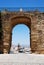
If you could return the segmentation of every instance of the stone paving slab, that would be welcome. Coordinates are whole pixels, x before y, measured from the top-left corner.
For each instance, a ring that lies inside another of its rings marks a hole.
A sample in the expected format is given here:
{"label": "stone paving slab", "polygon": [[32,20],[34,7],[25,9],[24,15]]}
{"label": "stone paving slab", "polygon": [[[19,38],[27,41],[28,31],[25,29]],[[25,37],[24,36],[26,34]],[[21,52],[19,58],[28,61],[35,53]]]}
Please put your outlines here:
{"label": "stone paving slab", "polygon": [[44,63],[0,63],[0,65],[44,65]]}
{"label": "stone paving slab", "polygon": [[44,55],[38,54],[26,54],[20,53],[18,54],[0,54],[0,65],[44,65]]}

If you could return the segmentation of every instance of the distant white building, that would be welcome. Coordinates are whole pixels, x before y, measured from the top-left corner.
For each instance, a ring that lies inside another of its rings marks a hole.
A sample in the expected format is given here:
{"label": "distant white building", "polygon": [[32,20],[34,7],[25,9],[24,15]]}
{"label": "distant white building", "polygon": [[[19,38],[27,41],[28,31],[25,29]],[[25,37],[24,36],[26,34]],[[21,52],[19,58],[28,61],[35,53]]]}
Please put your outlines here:
{"label": "distant white building", "polygon": [[21,45],[19,50],[18,46],[16,46],[12,45],[10,51],[10,55],[12,53],[13,54],[21,52],[19,53],[23,52],[21,53],[31,53],[31,48],[24,47],[24,49]]}

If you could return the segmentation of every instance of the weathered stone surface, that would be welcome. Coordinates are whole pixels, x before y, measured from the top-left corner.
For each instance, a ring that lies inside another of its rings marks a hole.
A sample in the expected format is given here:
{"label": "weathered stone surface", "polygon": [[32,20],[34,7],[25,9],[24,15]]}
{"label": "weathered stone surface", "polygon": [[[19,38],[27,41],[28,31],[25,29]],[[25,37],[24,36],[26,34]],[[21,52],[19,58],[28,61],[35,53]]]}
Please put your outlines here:
{"label": "weathered stone surface", "polygon": [[11,44],[12,34],[12,30],[15,25],[20,24],[24,24],[28,26],[29,29],[30,27],[31,33],[31,40],[30,38],[31,43],[30,44],[32,53],[38,53],[42,54],[43,53],[44,55],[44,14],[40,12],[34,11],[36,12],[9,12],[6,11],[1,13],[3,15],[1,16],[2,22],[3,36],[3,53],[8,53],[10,50]]}

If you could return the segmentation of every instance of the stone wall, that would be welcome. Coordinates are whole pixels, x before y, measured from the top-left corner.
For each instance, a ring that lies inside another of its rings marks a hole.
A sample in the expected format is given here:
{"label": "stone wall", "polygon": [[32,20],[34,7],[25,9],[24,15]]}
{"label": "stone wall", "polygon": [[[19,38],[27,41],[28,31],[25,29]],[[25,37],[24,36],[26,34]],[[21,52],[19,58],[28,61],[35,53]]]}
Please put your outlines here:
{"label": "stone wall", "polygon": [[12,37],[11,38],[12,34],[12,30],[14,26],[20,23],[21,25],[22,23],[27,25],[31,30],[31,34],[30,32],[31,35],[31,37],[30,41],[31,41],[30,45],[32,53],[38,53],[42,54],[43,53],[44,55],[44,13],[42,11],[42,13],[38,11],[28,12],[22,12],[24,11],[20,12],[21,11],[17,12],[12,12],[8,11],[10,12],[6,11],[4,11],[1,13],[2,17],[1,15],[2,22],[3,36],[3,53],[9,53],[11,45],[11,41]]}

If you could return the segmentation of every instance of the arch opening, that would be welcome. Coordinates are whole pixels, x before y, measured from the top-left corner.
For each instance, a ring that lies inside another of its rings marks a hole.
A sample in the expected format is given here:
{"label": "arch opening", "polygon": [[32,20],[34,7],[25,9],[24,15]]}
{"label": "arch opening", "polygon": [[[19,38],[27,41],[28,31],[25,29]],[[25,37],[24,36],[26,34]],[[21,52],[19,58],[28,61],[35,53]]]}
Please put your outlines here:
{"label": "arch opening", "polygon": [[[23,24],[27,26],[30,31],[30,48],[31,48],[31,19],[25,16],[15,16],[10,18],[11,24],[11,34],[13,29],[16,25],[20,24]],[[10,40],[12,40],[12,33],[11,36]],[[11,47],[11,45],[13,43],[9,42],[12,43],[10,45],[10,49]],[[31,50],[31,49],[30,49],[30,50]]]}
{"label": "arch opening", "polygon": [[10,54],[13,53],[11,54],[18,53],[30,53],[30,47],[31,49],[30,44],[31,44],[30,41],[30,34],[31,30],[30,29],[27,25],[23,24],[17,24],[17,25],[13,27],[12,32],[12,39],[11,43]]}

